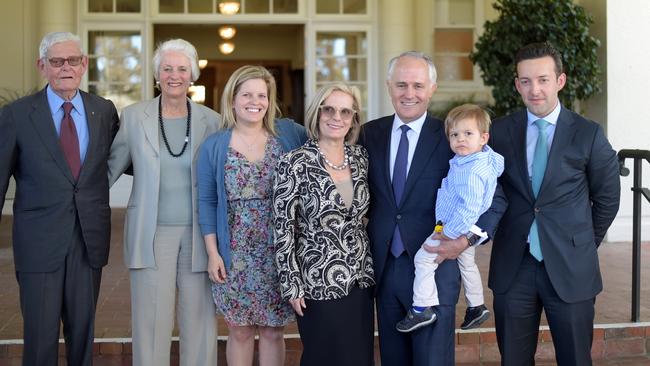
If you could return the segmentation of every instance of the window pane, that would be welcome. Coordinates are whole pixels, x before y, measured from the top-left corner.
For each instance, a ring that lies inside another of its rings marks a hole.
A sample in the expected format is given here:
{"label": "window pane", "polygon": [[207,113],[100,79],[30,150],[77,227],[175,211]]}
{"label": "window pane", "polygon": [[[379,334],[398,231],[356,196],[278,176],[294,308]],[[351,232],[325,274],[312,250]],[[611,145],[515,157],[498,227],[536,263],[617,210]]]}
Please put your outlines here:
{"label": "window pane", "polygon": [[89,90],[113,101],[119,109],[125,106],[141,100],[142,96],[143,73],[142,68],[142,41],[139,31],[92,31],[88,33],[89,45],[89,64],[88,68]]}
{"label": "window pane", "polygon": [[137,57],[132,56],[124,57],[105,57],[93,57],[89,58],[88,77],[90,82],[108,82],[112,83],[119,82],[137,83],[138,84],[142,83],[142,71]]}
{"label": "window pane", "polygon": [[473,71],[474,73],[473,65],[467,56],[434,56],[434,62],[436,66],[438,77],[438,81],[472,81],[474,78]]}
{"label": "window pane", "polygon": [[111,0],[88,0],[88,8],[89,12],[113,12],[113,1]]}
{"label": "window pane", "polygon": [[463,25],[474,24],[474,0],[436,0],[436,5],[435,9],[436,13],[436,22],[440,24]]}
{"label": "window pane", "polygon": [[115,105],[119,114],[125,107],[142,100],[142,90],[141,85],[117,84],[89,84],[89,93],[99,95],[112,101]]}
{"label": "window pane", "polygon": [[140,0],[116,0],[116,4],[117,12],[120,13],[139,13],[140,11]]}
{"label": "window pane", "polygon": [[352,32],[330,33],[320,32],[317,34],[316,47],[316,51],[318,56],[325,55],[341,56],[358,55],[366,55],[367,51],[367,44],[365,32]]}
{"label": "window pane", "polygon": [[159,0],[159,12],[162,13],[183,13],[184,11],[184,1],[182,0]]}
{"label": "window pane", "polygon": [[213,0],[188,0],[188,12],[191,13],[211,13],[213,12],[212,5]]}
{"label": "window pane", "polygon": [[473,48],[473,30],[441,29],[436,29],[434,36],[434,45],[435,53],[446,52],[453,52],[470,53]]}
{"label": "window pane", "polygon": [[317,0],[316,3],[316,13],[319,14],[338,14],[339,12],[339,0]]}
{"label": "window pane", "polygon": [[298,12],[298,4],[297,0],[274,0],[273,5],[273,12],[276,13],[290,13],[294,14]]}
{"label": "window pane", "polygon": [[344,0],[343,3],[343,13],[346,14],[366,14],[367,12],[367,7],[366,0]]}
{"label": "window pane", "polygon": [[335,57],[333,58],[320,58],[316,60],[317,72],[316,78],[317,82],[334,81],[365,81],[367,72],[366,63],[366,59],[359,59],[343,57]]}
{"label": "window pane", "polygon": [[270,11],[269,4],[269,0],[246,0],[245,2],[245,6],[244,13],[259,13],[268,14]]}
{"label": "window pane", "polygon": [[134,56],[139,57],[142,49],[141,37],[138,31],[91,31],[89,34],[89,54],[97,56]]}

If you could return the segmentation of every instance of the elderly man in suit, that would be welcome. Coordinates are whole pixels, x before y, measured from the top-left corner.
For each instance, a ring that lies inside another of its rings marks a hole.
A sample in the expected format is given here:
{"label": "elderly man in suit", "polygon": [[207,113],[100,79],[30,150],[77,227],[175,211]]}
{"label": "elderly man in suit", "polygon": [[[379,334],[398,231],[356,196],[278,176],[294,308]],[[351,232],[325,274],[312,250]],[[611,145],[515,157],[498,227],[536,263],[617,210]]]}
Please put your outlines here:
{"label": "elderly man in suit", "polygon": [[515,86],[527,108],[493,121],[490,146],[505,158],[505,171],[499,180],[508,203],[493,241],[489,278],[489,287],[493,290],[497,338],[503,365],[533,365],[536,350],[541,311],[545,312],[552,335],[558,365],[590,365],[595,297],[602,289],[597,250],[619,207],[620,185],[616,155],[600,126],[565,108],[558,100],[558,93],[565,85],[567,76],[563,73],[561,54],[548,43],[534,43],[523,48],[517,53]]}
{"label": "elderly man in suit", "polygon": [[91,365],[95,311],[102,269],[108,259],[110,231],[110,217],[107,163],[109,148],[118,128],[118,115],[112,102],[78,90],[89,60],[82,52],[80,38],[70,33],[50,33],[43,38],[39,50],[38,70],[49,83],[43,90],[7,105],[0,113],[0,208],[4,203],[9,177],[14,176],[17,188],[13,209],[13,251],[24,325],[23,365],[52,365],[58,362],[58,339],[61,320],[66,344],[66,356],[69,365]]}
{"label": "elderly man in suit", "polygon": [[483,233],[477,226],[458,239],[443,241],[438,252],[440,265],[436,273],[436,282],[439,290],[440,304],[436,310],[437,320],[435,324],[407,334],[399,333],[395,328],[397,322],[404,318],[412,303],[414,271],[413,257],[435,226],[435,206],[437,191],[449,168],[449,160],[453,157],[442,121],[429,115],[426,111],[436,87],[436,70],[430,57],[420,52],[408,51],[394,58],[389,62],[387,86],[396,113],[364,124],[359,141],[369,152],[369,183],[371,196],[368,229],[375,268],[376,285],[376,300],[382,365],[454,365],[455,306],[460,291],[460,275],[456,258],[468,245],[468,235],[474,245]]}

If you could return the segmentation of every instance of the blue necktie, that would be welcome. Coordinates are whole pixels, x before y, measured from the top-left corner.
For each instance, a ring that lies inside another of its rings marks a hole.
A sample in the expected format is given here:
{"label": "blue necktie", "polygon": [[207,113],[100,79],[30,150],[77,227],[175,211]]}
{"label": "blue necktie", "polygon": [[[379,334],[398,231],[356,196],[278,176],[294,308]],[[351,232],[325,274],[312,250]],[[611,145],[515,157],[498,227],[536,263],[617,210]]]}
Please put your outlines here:
{"label": "blue necktie", "polygon": [[[397,152],[393,170],[393,178],[392,182],[395,201],[397,206],[399,206],[401,201],[402,196],[407,176],[408,153],[409,149],[409,143],[407,133],[411,128],[405,124],[400,127],[402,132]],[[404,246],[398,226],[396,224],[391,244],[391,252],[396,259],[405,251]]]}
{"label": "blue necktie", "polygon": [[[543,119],[539,119],[534,122],[539,129],[539,133],[534,153],[532,168],[532,186],[534,195],[537,198],[544,176],[547,164],[548,154],[547,134],[546,130],[549,124],[550,123]],[[529,235],[530,243],[530,254],[539,261],[543,261],[543,256],[541,250],[540,242],[536,220],[536,218],[532,224]]]}

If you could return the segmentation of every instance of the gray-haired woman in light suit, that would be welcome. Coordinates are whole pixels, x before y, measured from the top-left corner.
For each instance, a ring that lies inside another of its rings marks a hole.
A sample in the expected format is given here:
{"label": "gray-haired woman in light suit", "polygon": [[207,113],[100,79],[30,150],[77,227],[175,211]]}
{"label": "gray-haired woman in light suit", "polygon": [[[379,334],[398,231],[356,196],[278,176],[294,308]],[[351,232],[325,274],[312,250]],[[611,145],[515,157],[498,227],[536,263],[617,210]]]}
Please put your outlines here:
{"label": "gray-haired woman in light suit", "polygon": [[109,180],[112,185],[129,166],[133,166],[133,185],[126,215],[124,257],[130,272],[133,345],[133,366],[169,365],[171,340],[174,323],[175,296],[177,288],[179,296],[176,312],[180,331],[180,364],[186,366],[216,365],[216,320],[207,271],[207,256],[203,239],[198,226],[195,164],[198,148],[205,138],[217,130],[222,118],[211,109],[194,103],[187,97],[188,88],[199,76],[196,49],[182,38],[163,42],[154,53],[154,75],[161,92],[159,97],[132,105],[124,109],[119,130],[111,148],[109,163]]}

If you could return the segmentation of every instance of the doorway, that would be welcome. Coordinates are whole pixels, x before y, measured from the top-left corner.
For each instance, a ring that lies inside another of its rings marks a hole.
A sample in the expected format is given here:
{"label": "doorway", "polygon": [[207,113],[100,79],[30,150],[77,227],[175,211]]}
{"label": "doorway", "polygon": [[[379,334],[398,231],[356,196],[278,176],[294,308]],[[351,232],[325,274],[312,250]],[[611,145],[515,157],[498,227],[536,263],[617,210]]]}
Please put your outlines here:
{"label": "doorway", "polygon": [[200,59],[208,61],[195,85],[204,91],[203,104],[215,110],[220,111],[221,92],[231,74],[238,68],[248,64],[265,66],[275,76],[278,92],[278,104],[284,117],[289,117],[300,123],[304,122],[304,100],[305,96],[304,73],[304,26],[300,24],[247,24],[235,25],[237,35],[231,40],[235,45],[235,50],[229,55],[222,55],[217,47],[221,41],[217,30],[222,24],[201,25],[195,24],[156,24],[154,28],[154,45],[173,38],[182,38],[195,45]]}

